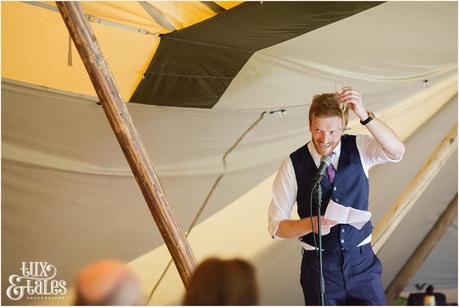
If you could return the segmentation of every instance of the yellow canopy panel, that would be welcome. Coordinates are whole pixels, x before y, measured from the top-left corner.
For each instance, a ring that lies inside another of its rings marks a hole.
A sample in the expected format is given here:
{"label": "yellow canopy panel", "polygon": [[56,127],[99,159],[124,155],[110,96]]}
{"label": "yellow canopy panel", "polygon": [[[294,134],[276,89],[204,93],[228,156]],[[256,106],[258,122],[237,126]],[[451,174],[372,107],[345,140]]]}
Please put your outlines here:
{"label": "yellow canopy panel", "polygon": [[[86,71],[75,47],[70,41],[69,35],[54,2],[2,2],[2,78],[10,79],[85,95],[96,95]],[[81,2],[85,14],[90,16],[91,24],[104,56],[108,63],[122,97],[125,101],[129,99],[141,79],[159,44],[159,35],[184,28],[211,17],[216,14],[209,6],[199,2]],[[225,9],[238,5],[239,2],[223,2],[218,4]]]}

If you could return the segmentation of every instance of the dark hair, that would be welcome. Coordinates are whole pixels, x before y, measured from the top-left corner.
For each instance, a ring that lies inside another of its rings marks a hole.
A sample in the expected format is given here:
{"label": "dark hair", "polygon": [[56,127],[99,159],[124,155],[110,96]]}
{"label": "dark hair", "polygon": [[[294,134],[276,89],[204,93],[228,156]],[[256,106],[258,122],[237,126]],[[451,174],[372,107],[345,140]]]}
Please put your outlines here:
{"label": "dark hair", "polygon": [[339,95],[336,93],[326,93],[322,94],[313,96],[313,100],[309,110],[309,123],[311,123],[314,117],[331,117],[336,116],[342,118],[345,126],[347,126],[348,120],[348,109],[346,106],[343,111],[340,107],[338,99]]}
{"label": "dark hair", "polygon": [[425,293],[428,295],[433,295],[434,291],[434,287],[432,285],[428,285],[428,287],[426,289]]}
{"label": "dark hair", "polygon": [[258,301],[258,290],[254,267],[246,261],[241,259],[223,260],[215,258],[210,258],[203,262],[197,267],[190,280],[184,300],[184,305],[256,305]]}

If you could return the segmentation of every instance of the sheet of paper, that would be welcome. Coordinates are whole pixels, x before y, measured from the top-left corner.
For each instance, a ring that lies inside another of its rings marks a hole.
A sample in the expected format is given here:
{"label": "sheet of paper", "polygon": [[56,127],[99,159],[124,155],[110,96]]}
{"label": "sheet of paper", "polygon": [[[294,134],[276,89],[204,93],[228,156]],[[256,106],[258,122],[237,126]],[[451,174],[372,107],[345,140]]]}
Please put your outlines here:
{"label": "sheet of paper", "polygon": [[359,230],[369,221],[372,215],[369,211],[355,209],[353,208],[344,206],[337,203],[332,200],[330,200],[325,213],[324,217],[328,219],[337,221],[340,224],[349,224]]}

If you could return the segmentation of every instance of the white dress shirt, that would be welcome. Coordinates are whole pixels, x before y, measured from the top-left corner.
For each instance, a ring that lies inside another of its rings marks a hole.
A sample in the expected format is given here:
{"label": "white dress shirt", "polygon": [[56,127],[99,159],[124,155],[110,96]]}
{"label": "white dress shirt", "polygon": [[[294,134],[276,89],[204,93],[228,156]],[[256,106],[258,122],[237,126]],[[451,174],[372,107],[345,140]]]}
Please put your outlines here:
{"label": "white dress shirt", "polygon": [[[287,220],[291,219],[291,212],[296,202],[297,192],[297,183],[294,168],[290,157],[284,161],[279,169],[274,181],[273,188],[273,197],[269,209],[269,224],[268,229],[273,238],[283,239],[275,235],[282,220]],[[356,143],[359,153],[363,169],[368,179],[368,171],[372,166],[388,162],[399,162],[402,158],[395,160],[388,157],[385,153],[381,145],[370,135],[356,135]],[[315,148],[312,142],[308,142],[307,146],[316,166],[319,167],[321,157]],[[332,163],[337,172],[338,170],[338,165],[341,149],[341,141],[333,151]],[[314,247],[300,241],[300,243],[306,250],[314,250]],[[358,247],[371,242],[371,233],[370,236],[363,240]]]}

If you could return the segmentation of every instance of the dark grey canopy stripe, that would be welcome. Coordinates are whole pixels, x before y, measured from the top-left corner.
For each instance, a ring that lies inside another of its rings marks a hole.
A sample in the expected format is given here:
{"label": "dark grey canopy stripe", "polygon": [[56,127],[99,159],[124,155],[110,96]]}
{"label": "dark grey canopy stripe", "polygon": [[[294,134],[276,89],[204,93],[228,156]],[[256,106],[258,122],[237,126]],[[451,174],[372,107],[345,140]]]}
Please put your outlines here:
{"label": "dark grey canopy stripe", "polygon": [[163,35],[159,47],[142,80],[131,98],[130,102],[169,106],[203,108],[212,108],[216,103],[234,78],[251,56],[256,51],[282,42],[348,17],[378,5],[383,2],[295,2],[247,2],[190,27]]}

